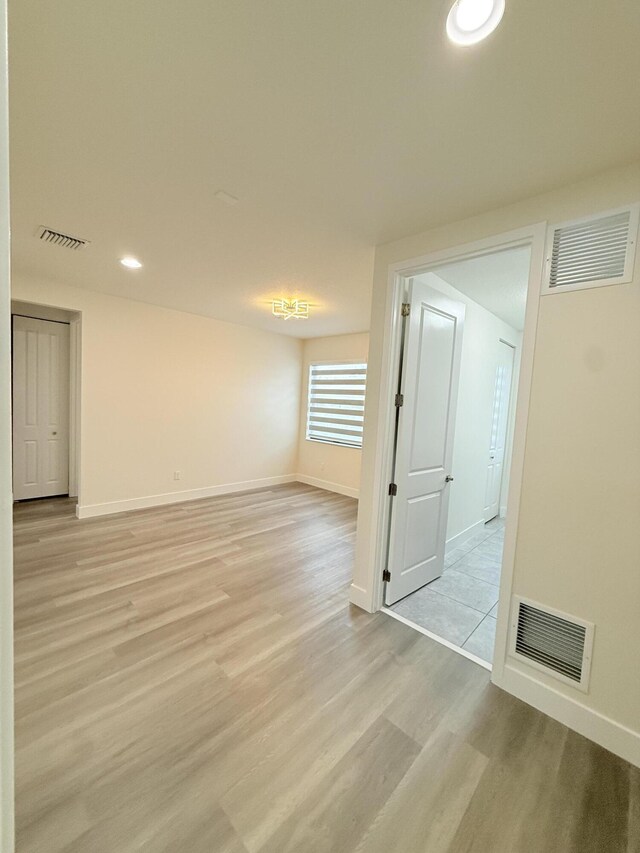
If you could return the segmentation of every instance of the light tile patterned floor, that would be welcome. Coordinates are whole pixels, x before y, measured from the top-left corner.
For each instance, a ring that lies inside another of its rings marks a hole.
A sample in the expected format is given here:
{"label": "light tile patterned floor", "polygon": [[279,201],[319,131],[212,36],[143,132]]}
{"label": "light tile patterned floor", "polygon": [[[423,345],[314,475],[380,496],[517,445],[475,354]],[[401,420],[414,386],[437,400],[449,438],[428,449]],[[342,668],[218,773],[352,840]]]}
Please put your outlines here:
{"label": "light tile patterned floor", "polygon": [[495,637],[496,619],[504,533],[504,520],[497,517],[461,546],[450,551],[445,558],[445,570],[442,576],[393,605],[391,609],[411,621],[488,662],[492,660]]}

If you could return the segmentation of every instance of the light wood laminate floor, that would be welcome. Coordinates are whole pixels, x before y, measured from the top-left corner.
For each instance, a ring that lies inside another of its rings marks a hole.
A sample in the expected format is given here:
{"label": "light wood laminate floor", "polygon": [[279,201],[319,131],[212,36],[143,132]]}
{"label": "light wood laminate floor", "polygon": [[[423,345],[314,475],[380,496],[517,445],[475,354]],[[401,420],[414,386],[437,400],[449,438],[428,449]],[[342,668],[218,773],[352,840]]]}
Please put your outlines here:
{"label": "light wood laminate floor", "polygon": [[296,483],[271,489],[79,522],[69,500],[49,500],[17,505],[15,538],[17,785],[18,853],[389,853],[572,853],[638,853],[640,849],[640,771],[490,685],[486,671],[384,614],[369,615],[346,604],[354,549],[356,502]]}

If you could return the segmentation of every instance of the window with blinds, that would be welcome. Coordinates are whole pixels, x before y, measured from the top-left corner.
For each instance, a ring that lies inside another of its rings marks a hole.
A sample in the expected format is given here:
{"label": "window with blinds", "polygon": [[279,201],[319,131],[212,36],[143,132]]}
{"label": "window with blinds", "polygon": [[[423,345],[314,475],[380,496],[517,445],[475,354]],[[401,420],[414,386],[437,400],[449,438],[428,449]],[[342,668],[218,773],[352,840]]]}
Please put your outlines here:
{"label": "window with blinds", "polygon": [[306,437],[310,440],[351,447],[361,447],[362,443],[367,364],[361,362],[349,363],[322,363],[310,365]]}

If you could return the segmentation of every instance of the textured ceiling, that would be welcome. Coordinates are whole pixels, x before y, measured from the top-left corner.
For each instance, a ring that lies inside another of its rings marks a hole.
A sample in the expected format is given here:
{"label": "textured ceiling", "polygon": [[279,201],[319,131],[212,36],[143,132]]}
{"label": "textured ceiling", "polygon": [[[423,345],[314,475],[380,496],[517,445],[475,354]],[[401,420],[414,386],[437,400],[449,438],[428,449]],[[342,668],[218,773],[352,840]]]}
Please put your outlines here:
{"label": "textured ceiling", "polygon": [[[301,336],[343,333],[368,329],[374,244],[522,198],[635,159],[639,152],[640,4],[635,0],[535,0],[509,0],[502,24],[486,42],[465,50],[449,44],[442,34],[449,3],[438,0],[321,0],[180,0],[109,0],[10,0],[11,178],[14,267],[19,272],[49,277],[84,287]],[[315,306],[309,322],[285,323],[269,316],[269,296],[307,296]],[[38,243],[32,234],[38,225],[47,225],[93,241],[86,251],[72,252]],[[138,255],[146,266],[135,274],[116,264],[124,254]],[[233,207],[216,196],[220,189],[240,199]]]}

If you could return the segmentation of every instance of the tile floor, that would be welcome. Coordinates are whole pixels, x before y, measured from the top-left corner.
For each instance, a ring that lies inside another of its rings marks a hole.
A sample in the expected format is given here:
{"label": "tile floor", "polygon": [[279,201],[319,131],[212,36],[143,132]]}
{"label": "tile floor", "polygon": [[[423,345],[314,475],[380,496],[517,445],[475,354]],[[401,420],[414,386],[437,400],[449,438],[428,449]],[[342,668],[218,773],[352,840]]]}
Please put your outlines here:
{"label": "tile floor", "polygon": [[504,534],[504,519],[496,518],[485,525],[484,529],[473,536],[462,546],[449,551],[445,558],[445,569],[442,576],[393,605],[391,609],[411,621],[488,662],[492,660],[495,638],[496,618]]}

